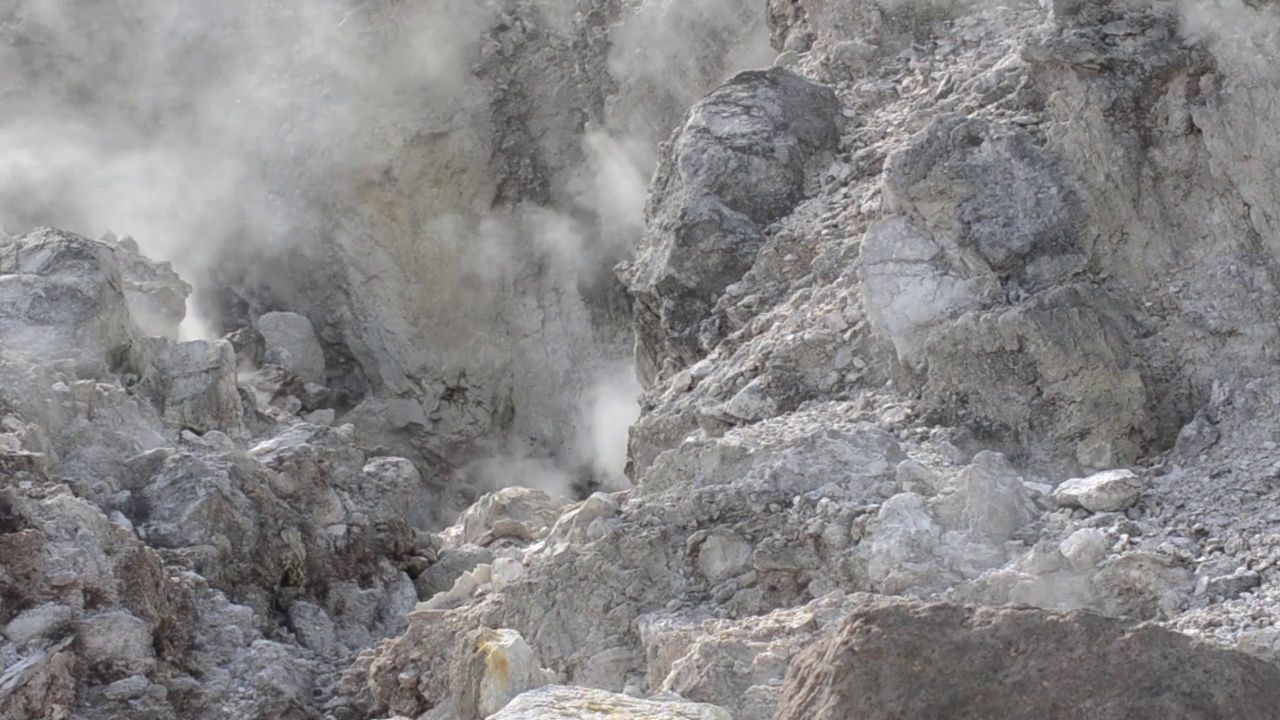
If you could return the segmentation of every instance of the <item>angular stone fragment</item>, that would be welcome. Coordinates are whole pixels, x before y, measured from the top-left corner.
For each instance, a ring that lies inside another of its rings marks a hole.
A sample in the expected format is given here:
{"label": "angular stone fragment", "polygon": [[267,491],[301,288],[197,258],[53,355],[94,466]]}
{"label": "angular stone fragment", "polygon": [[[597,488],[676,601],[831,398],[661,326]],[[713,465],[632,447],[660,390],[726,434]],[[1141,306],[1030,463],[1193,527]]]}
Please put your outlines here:
{"label": "angular stone fragment", "polygon": [[0,347],[16,349],[47,360],[71,358],[81,375],[98,375],[121,358],[132,340],[132,325],[123,286],[123,272],[113,247],[60,229],[43,228],[24,236],[8,241],[0,254]]}
{"label": "angular stone fragment", "polygon": [[578,687],[550,686],[523,694],[515,699],[500,712],[491,716],[487,720],[732,720],[728,712],[716,706],[696,703],[644,700],[624,695]]}
{"label": "angular stone fragment", "polygon": [[323,351],[316,336],[311,322],[305,316],[288,312],[271,312],[263,315],[258,319],[256,326],[264,341],[265,347],[264,362],[276,365],[297,376],[305,382],[320,383],[324,380],[325,361]]}
{"label": "angular stone fragment", "polygon": [[156,362],[159,380],[159,389],[166,418],[188,429],[201,433],[218,430],[237,437],[242,433],[243,408],[236,382],[236,360],[233,346],[225,340],[200,340],[166,345],[159,353]]}
{"label": "angular stone fragment", "polygon": [[1095,474],[1087,477],[1068,480],[1057,487],[1054,491],[1052,497],[1059,506],[1069,508],[1083,508],[1092,512],[1120,512],[1133,506],[1142,494],[1146,484],[1130,470],[1120,469]]}
{"label": "angular stone fragment", "polygon": [[450,672],[450,688],[455,710],[461,720],[484,720],[500,710],[520,694],[550,682],[555,676],[539,667],[536,655],[521,635],[513,630],[481,628],[464,635],[455,651]]}

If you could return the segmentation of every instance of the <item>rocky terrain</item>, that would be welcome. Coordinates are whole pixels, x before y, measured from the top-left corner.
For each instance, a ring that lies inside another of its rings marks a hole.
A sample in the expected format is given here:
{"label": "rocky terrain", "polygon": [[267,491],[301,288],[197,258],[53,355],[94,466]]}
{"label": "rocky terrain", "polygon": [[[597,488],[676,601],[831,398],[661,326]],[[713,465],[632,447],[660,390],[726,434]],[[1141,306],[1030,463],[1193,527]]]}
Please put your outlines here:
{"label": "rocky terrain", "polygon": [[1280,701],[1280,280],[1279,76],[1270,68],[1280,17],[1271,3],[1146,0],[698,0],[533,0],[244,3],[173,9],[155,2],[8,1],[0,15],[0,185],[0,718],[368,720],[982,718],[1276,718]]}

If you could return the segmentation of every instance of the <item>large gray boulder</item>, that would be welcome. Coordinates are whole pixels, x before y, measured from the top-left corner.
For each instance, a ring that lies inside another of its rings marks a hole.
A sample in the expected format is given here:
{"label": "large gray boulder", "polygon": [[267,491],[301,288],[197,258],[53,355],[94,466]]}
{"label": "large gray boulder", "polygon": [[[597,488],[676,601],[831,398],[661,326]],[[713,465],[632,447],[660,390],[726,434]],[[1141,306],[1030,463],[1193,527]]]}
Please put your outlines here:
{"label": "large gray boulder", "polygon": [[766,70],[741,72],[694,106],[666,146],[652,184],[646,212],[647,230],[631,263],[621,267],[621,277],[636,301],[637,362],[640,380],[650,386],[667,360],[686,366],[700,358],[719,335],[708,323],[711,309],[725,288],[740,278],[751,266],[765,238],[764,227],[791,211],[810,192],[817,165],[837,148],[839,108],[834,92],[781,67]]}
{"label": "large gray boulder", "polygon": [[271,312],[263,315],[257,320],[256,326],[265,343],[265,362],[277,365],[306,382],[320,383],[324,381],[325,362],[323,350],[316,336],[311,322],[304,316],[289,312]]}
{"label": "large gray boulder", "polygon": [[97,375],[123,359],[133,338],[129,309],[124,292],[122,268],[111,246],[75,234],[50,228],[42,228],[18,238],[0,238],[0,347],[23,351],[47,360],[74,359],[78,371],[85,375]]}
{"label": "large gray boulder", "polygon": [[164,345],[157,355],[156,363],[158,391],[165,418],[185,428],[201,434],[215,429],[236,437],[242,434],[243,408],[237,387],[235,352],[231,344],[224,340],[200,340]]}
{"label": "large gray boulder", "polygon": [[1272,719],[1280,702],[1280,668],[1245,655],[1203,644],[1178,633],[1152,625],[1140,625],[1087,612],[1059,613],[1027,608],[979,608],[890,600],[854,611],[836,633],[810,647],[791,664],[777,720],[819,720],[976,717],[986,720],[1086,720],[1205,720],[1229,715],[1248,720]]}

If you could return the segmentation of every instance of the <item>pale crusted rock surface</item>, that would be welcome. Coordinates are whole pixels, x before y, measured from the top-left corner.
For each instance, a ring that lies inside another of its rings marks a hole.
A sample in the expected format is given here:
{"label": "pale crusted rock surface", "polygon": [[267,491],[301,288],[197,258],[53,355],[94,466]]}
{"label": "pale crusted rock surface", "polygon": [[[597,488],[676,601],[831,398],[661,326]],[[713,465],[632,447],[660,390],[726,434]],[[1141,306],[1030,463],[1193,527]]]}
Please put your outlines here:
{"label": "pale crusted rock surface", "polygon": [[450,673],[450,680],[453,708],[460,720],[485,720],[506,707],[519,695],[550,682],[555,678],[539,667],[534,652],[519,634],[511,630],[482,628],[460,637]]}
{"label": "pale crusted rock surface", "polygon": [[777,719],[786,720],[845,718],[855,704],[860,718],[935,717],[1031,718],[1170,719],[1217,717],[1226,711],[1243,718],[1270,718],[1280,697],[1280,668],[1155,626],[1133,624],[1088,613],[1059,614],[1032,609],[973,609],[941,604],[924,605],[892,600],[856,609],[837,630],[808,649],[791,665]]}
{"label": "pale crusted rock surface", "polygon": [[725,710],[711,705],[676,701],[660,701],[637,699],[624,695],[573,687],[552,686],[521,695],[499,713],[490,716],[493,720],[728,720],[731,716]]}
{"label": "pale crusted rock surface", "polygon": [[1138,500],[1144,489],[1144,482],[1128,469],[1095,474],[1085,478],[1073,478],[1059,485],[1053,492],[1053,498],[1060,506],[1071,508],[1079,507],[1092,512],[1121,512],[1133,506]]}

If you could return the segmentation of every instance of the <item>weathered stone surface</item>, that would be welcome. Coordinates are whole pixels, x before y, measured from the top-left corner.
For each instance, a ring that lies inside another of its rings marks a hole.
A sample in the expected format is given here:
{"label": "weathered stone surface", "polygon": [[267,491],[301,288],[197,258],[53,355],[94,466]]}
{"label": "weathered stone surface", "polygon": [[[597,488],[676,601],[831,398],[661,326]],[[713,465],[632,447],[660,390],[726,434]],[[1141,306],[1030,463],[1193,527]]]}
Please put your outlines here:
{"label": "weathered stone surface", "polygon": [[105,244],[67,232],[43,227],[25,236],[0,240],[0,345],[10,349],[21,350],[45,361],[71,358],[86,376],[101,375],[109,365],[118,364],[125,359],[133,337],[128,305],[124,294],[122,269],[113,249]]}
{"label": "weathered stone surface", "polygon": [[1079,507],[1094,512],[1114,512],[1126,510],[1137,502],[1145,489],[1145,483],[1139,477],[1129,470],[1114,470],[1080,478],[1069,479],[1053,490],[1053,499],[1062,507],[1075,508]]}
{"label": "weathered stone surface", "polygon": [[782,68],[741,73],[694,106],[669,144],[651,186],[646,232],[634,259],[621,275],[636,301],[637,359],[641,381],[652,385],[667,360],[686,366],[701,358],[719,338],[709,313],[720,293],[749,269],[764,240],[763,227],[788,213],[804,196],[813,164],[824,163],[838,142],[838,107],[832,92]]}
{"label": "weathered stone surface", "polygon": [[262,358],[264,362],[276,365],[291,373],[304,382],[319,383],[324,381],[325,362],[323,350],[314,332],[311,322],[304,316],[288,312],[270,312],[259,317],[254,325],[263,339],[265,351]]}
{"label": "weathered stone surface", "polygon": [[725,710],[711,705],[673,701],[655,701],[638,699],[623,695],[577,687],[550,686],[520,695],[500,712],[492,716],[491,720],[729,720],[731,716]]}
{"label": "weathered stone surface", "polygon": [[1270,718],[1280,697],[1280,669],[1248,656],[1202,644],[1176,633],[1150,625],[1136,625],[1089,613],[1060,614],[1031,609],[982,609],[888,601],[854,611],[836,633],[814,644],[791,664],[778,716],[779,720],[822,720],[847,717],[852,706],[864,718],[973,716],[993,719],[1038,717],[1108,719],[1185,719],[1214,717],[1228,707],[1238,718]]}
{"label": "weathered stone surface", "polygon": [[540,668],[534,652],[519,634],[511,630],[482,628],[459,639],[459,648],[455,651],[450,676],[451,693],[454,709],[460,720],[485,720],[501,710],[520,694],[551,682],[555,677]]}
{"label": "weathered stone surface", "polygon": [[170,344],[163,347],[157,355],[156,365],[158,394],[166,419],[186,429],[201,433],[217,430],[236,436],[242,435],[243,408],[237,386],[235,353],[229,342],[204,340]]}

